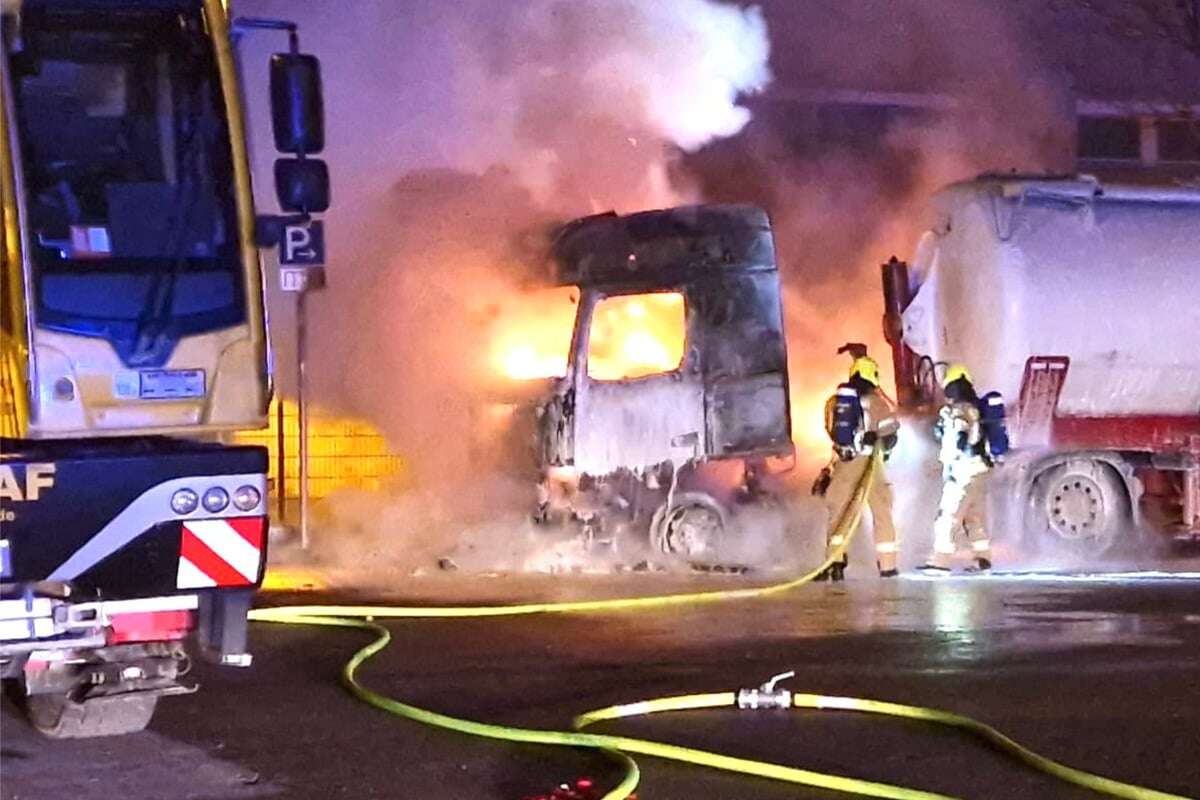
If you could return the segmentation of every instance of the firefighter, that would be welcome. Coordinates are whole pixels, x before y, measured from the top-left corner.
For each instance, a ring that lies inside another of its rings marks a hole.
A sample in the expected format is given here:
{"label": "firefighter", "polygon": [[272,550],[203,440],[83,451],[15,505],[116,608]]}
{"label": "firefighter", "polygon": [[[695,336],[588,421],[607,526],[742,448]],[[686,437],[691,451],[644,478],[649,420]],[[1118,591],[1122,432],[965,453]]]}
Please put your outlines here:
{"label": "firefighter", "polygon": [[[827,558],[832,557],[844,542],[844,533],[834,529],[836,518],[845,508],[870,462],[872,450],[878,441],[889,455],[898,440],[899,424],[891,404],[879,390],[879,368],[875,361],[865,356],[859,356],[853,361],[847,382],[840,385],[825,406],[826,429],[834,443],[834,458],[815,488],[816,493],[823,494],[829,517]],[[897,538],[892,516],[892,490],[884,474],[876,476],[867,499],[873,521],[878,570],[882,577],[896,577]],[[843,580],[848,560],[844,554],[840,561],[831,565],[818,579]]]}
{"label": "firefighter", "polygon": [[[947,369],[943,382],[945,401],[939,412],[935,433],[939,441],[939,460],[942,465],[943,487],[934,529],[933,553],[921,570],[931,574],[947,574],[956,551],[955,534],[964,528],[973,552],[970,571],[985,571],[991,568],[991,544],[984,523],[984,475],[1002,455],[1007,446],[1007,435],[1003,427],[1003,404],[998,394],[990,393],[982,399],[978,397],[968,370],[962,364],[952,364]],[[1004,445],[992,442],[1002,435]],[[1000,420],[996,426],[992,424],[993,418]]]}

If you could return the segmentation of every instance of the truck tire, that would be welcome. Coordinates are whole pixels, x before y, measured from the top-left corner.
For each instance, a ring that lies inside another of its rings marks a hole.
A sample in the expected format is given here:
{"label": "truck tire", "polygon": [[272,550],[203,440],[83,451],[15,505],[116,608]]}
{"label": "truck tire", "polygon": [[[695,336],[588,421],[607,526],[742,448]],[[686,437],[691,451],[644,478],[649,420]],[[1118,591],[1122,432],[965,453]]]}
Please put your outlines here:
{"label": "truck tire", "polygon": [[48,738],[87,738],[135,733],[146,728],[154,713],[158,698],[155,694],[134,692],[105,696],[92,697],[80,702],[72,699],[65,693],[40,694],[27,696],[25,700],[25,711],[32,726]]}
{"label": "truck tire", "polygon": [[1104,555],[1113,549],[1123,533],[1132,533],[1131,503],[1126,485],[1116,470],[1105,462],[1092,459],[1075,459],[1051,468],[1040,474],[1032,482],[1027,509],[1026,529],[1036,547],[1050,542],[1064,547],[1074,555],[1092,557]]}
{"label": "truck tire", "polygon": [[725,527],[725,514],[719,503],[708,494],[697,492],[683,492],[676,494],[670,507],[665,503],[658,508],[652,517],[650,529],[651,546],[662,555],[681,556],[689,560],[704,563],[716,561]]}

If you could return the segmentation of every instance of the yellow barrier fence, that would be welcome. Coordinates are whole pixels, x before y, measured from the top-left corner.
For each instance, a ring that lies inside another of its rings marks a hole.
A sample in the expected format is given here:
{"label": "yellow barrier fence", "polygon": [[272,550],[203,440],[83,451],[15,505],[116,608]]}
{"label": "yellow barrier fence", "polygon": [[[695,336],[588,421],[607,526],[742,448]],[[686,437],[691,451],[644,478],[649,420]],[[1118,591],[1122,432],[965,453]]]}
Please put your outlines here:
{"label": "yellow barrier fence", "polygon": [[[391,449],[382,433],[365,420],[333,415],[316,406],[309,409],[308,442],[308,485],[310,498],[322,498],[340,488],[378,489],[382,484],[403,479],[406,474],[406,465],[403,459]],[[286,501],[300,498],[299,465],[299,418],[295,401],[277,399],[271,403],[269,428],[262,430],[235,434],[233,442],[265,446],[270,453],[269,484],[271,494],[277,497],[279,484],[279,430],[282,415],[284,461],[283,490]]]}

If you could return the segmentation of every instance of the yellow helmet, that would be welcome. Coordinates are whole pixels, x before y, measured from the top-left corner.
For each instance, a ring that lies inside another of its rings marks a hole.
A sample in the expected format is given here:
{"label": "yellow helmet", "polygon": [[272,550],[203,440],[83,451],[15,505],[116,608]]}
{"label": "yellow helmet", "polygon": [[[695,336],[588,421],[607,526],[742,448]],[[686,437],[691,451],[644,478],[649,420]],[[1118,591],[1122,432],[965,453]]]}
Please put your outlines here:
{"label": "yellow helmet", "polygon": [[855,359],[850,369],[849,374],[850,379],[857,376],[877,387],[880,385],[879,365],[870,357],[863,356]]}
{"label": "yellow helmet", "polygon": [[947,366],[945,374],[942,381],[942,387],[944,388],[951,383],[960,379],[965,379],[969,382],[973,382],[972,377],[966,366],[960,363],[953,363]]}

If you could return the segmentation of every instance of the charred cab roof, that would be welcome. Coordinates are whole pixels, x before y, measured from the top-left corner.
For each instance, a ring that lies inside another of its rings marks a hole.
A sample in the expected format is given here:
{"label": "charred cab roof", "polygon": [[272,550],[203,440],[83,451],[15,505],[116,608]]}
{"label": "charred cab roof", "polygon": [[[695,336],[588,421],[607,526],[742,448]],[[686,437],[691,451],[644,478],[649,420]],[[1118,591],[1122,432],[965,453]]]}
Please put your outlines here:
{"label": "charred cab roof", "polygon": [[769,217],[763,209],[747,205],[693,205],[620,216],[612,212],[581,218],[560,228],[551,245],[552,279],[562,285],[670,286],[719,271],[771,271],[776,269],[774,247]]}

